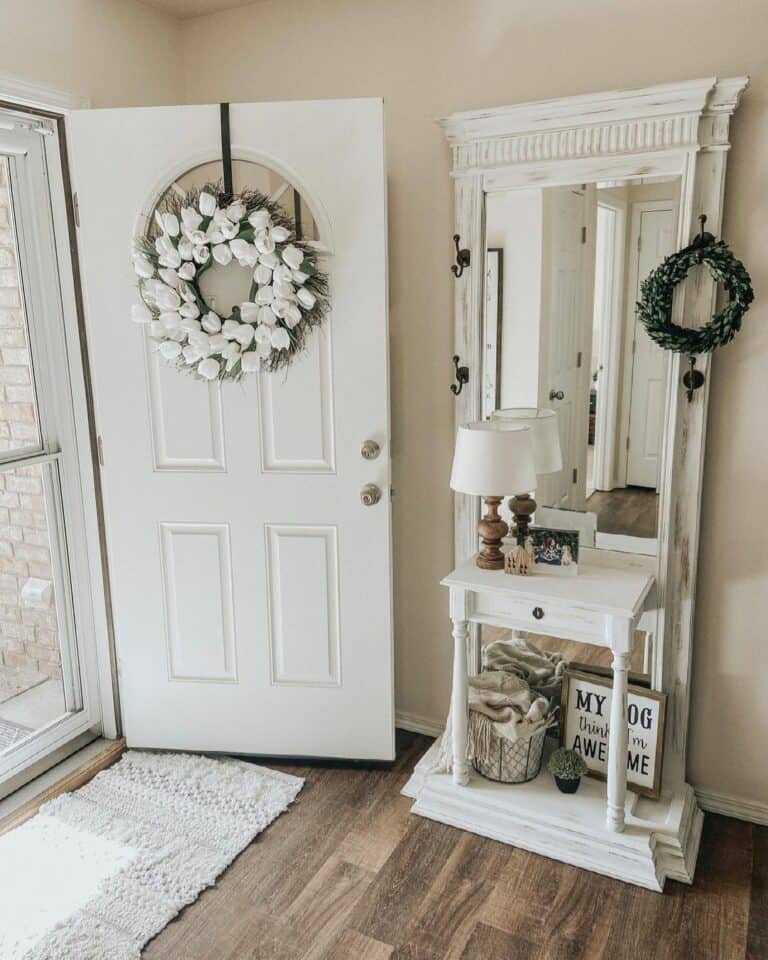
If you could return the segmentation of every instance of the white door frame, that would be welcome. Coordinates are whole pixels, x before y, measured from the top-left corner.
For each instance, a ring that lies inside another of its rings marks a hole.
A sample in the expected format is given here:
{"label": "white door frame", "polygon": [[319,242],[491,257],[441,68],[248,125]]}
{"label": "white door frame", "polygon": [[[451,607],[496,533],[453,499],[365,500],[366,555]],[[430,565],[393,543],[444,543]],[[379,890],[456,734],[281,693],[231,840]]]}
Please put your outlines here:
{"label": "white door frame", "polygon": [[595,435],[594,483],[596,490],[612,490],[616,485],[616,433],[622,350],[622,322],[627,208],[625,203],[613,198],[600,198],[598,192],[598,205],[608,208],[615,214],[609,243],[612,248],[613,268],[607,279],[604,302],[609,305],[606,313],[611,322],[602,325],[601,330],[598,361],[600,370]]}
{"label": "white door frame", "polygon": [[77,520],[67,528],[67,544],[78,633],[82,640],[80,668],[88,688],[89,709],[65,718],[14,751],[11,764],[4,765],[5,793],[38,774],[82,743],[85,736],[101,735],[112,740],[120,735],[119,713],[104,540],[96,439],[93,420],[85,331],[80,308],[79,274],[74,253],[74,212],[68,174],[64,118],[71,110],[89,106],[88,101],[72,93],[0,74],[0,105],[23,113],[22,122],[44,129],[42,136],[51,195],[50,221],[53,228],[53,252],[59,268],[58,277],[52,277],[48,296],[59,303],[67,361],[65,369],[57,358],[53,392],[73,411],[69,426],[70,469],[62,474],[62,498],[69,515]]}
{"label": "white door frame", "polygon": [[638,293],[640,251],[638,247],[638,241],[640,234],[642,213],[646,212],[671,209],[673,217],[673,230],[676,229],[678,203],[675,199],[661,200],[635,201],[629,205],[630,231],[628,241],[629,262],[628,266],[624,325],[622,369],[621,410],[617,477],[615,486],[625,488],[627,484],[627,479],[629,452],[628,445],[630,422],[635,330],[636,318],[636,293]]}

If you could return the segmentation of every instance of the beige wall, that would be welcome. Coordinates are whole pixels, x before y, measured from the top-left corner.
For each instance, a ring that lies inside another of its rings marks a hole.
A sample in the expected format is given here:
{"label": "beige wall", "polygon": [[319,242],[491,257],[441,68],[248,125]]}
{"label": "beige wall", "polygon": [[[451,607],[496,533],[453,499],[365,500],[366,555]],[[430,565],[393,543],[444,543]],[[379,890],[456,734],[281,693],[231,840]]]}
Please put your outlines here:
{"label": "beige wall", "polygon": [[715,358],[710,438],[707,460],[694,672],[694,696],[689,773],[696,785],[757,799],[768,797],[768,681],[764,670],[768,600],[768,536],[755,525],[766,515],[764,490],[768,476],[768,442],[753,413],[768,410],[768,309],[761,293],[767,285],[765,171],[768,154],[768,62],[765,55],[768,9],[765,0],[554,0],[536,4],[519,0],[321,0],[263,0],[255,5],[183,23],[186,96],[189,101],[384,96],[390,197],[390,239],[396,615],[398,709],[438,720],[446,710],[449,686],[449,639],[444,591],[436,585],[452,562],[451,501],[447,484],[453,437],[450,357],[452,353],[452,280],[448,270],[451,255],[452,207],[448,151],[433,118],[456,110],[712,75],[752,74],[752,85],[733,124],[725,236],[752,270],[758,296],[741,336]]}
{"label": "beige wall", "polygon": [[176,24],[134,0],[0,0],[0,70],[90,95],[94,105],[365,96],[385,97],[390,200],[390,244],[395,550],[398,709],[438,721],[446,710],[449,685],[449,643],[444,592],[436,584],[452,563],[452,511],[447,483],[453,438],[450,358],[452,353],[451,194],[448,151],[433,118],[456,110],[712,75],[752,74],[752,84],[734,121],[724,235],[752,270],[758,296],[740,338],[717,355],[714,368],[697,618],[690,776],[701,787],[757,799],[768,798],[768,760],[763,746],[768,723],[763,634],[768,616],[768,536],[753,533],[765,511],[762,492],[768,478],[768,446],[756,418],[768,407],[768,311],[761,293],[767,282],[764,172],[768,148],[768,62],[765,55],[768,7],[763,0],[553,0],[539,4],[515,0],[273,0]]}
{"label": "beige wall", "polygon": [[90,99],[92,106],[145,105],[179,102],[182,94],[178,22],[158,11],[133,0],[0,0],[0,75],[11,76],[65,89]]}

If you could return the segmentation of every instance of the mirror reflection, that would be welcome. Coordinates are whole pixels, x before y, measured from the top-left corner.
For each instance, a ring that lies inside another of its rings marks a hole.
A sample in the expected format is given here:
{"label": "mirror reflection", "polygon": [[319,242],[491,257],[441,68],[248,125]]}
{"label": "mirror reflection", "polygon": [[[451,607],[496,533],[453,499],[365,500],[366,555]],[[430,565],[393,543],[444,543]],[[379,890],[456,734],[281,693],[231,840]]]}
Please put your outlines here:
{"label": "mirror reflection", "polygon": [[485,419],[515,415],[514,410],[555,410],[560,445],[561,469],[538,476],[535,523],[579,530],[581,544],[644,553],[656,553],[659,490],[669,356],[650,340],[634,315],[642,280],[674,249],[680,184],[678,177],[637,179],[555,187],[509,189],[485,195],[486,241],[483,328],[482,410]]}

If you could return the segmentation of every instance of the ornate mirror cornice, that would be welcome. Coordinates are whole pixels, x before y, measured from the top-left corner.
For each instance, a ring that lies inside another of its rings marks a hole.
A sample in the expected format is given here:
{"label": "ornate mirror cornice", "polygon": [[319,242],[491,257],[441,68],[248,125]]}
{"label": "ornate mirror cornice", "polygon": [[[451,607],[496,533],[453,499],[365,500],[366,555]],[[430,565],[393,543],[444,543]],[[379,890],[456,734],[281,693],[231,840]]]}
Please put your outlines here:
{"label": "ornate mirror cornice", "polygon": [[695,150],[701,147],[728,146],[728,118],[735,109],[740,95],[747,85],[747,77],[722,80],[711,78],[632,91],[614,91],[594,96],[578,96],[480,111],[470,111],[454,114],[439,121],[453,152],[453,174],[459,176],[519,164],[547,161],[632,155],[677,149]]}

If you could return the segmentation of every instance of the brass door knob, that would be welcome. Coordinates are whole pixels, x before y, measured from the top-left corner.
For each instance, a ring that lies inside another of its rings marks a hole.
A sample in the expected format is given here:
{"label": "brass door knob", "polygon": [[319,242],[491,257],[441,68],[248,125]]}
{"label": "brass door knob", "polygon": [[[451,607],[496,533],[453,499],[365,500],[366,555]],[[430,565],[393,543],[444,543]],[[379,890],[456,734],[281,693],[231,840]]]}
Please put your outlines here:
{"label": "brass door knob", "polygon": [[381,500],[382,492],[380,488],[375,484],[370,483],[364,486],[361,491],[361,501],[364,506],[372,506],[377,504]]}

